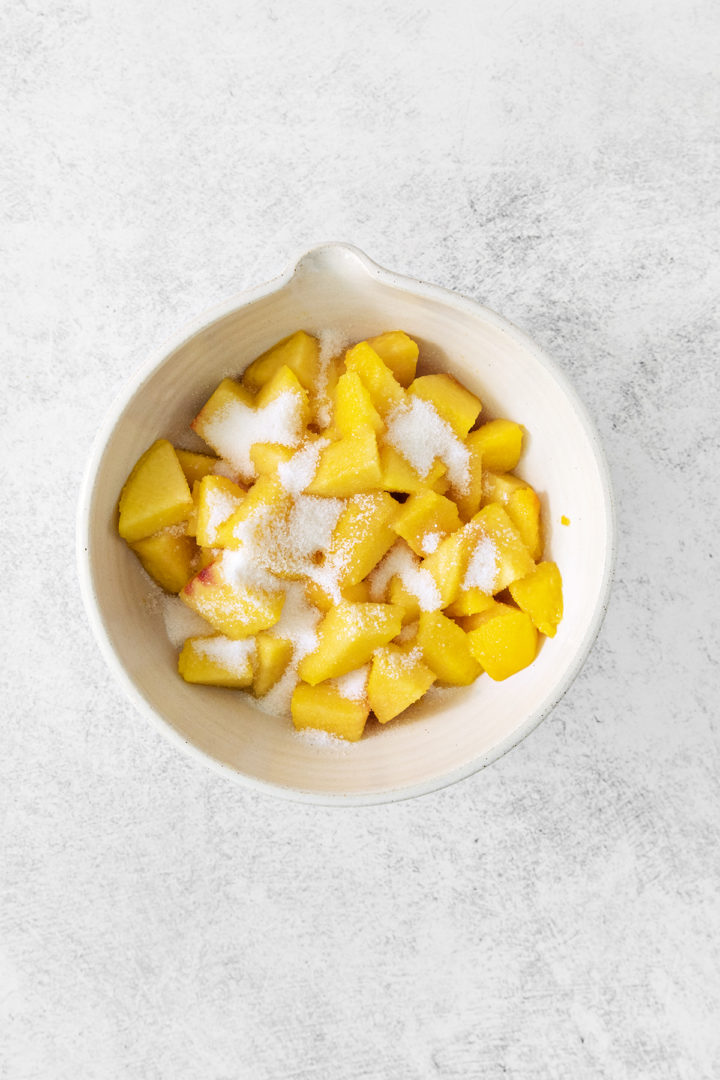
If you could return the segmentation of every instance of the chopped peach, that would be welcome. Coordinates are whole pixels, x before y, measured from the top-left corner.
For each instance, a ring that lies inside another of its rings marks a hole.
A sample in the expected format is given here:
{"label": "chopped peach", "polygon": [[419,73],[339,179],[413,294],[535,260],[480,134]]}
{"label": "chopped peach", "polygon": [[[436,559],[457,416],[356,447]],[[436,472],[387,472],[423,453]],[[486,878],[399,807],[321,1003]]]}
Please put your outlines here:
{"label": "chopped peach", "polygon": [[365,425],[356,429],[353,434],[330,444],[321,453],[315,476],[306,489],[306,493],[331,497],[348,497],[358,493],[376,490],[381,487],[381,470],[375,433],[370,426]]}
{"label": "chopped peach", "polygon": [[483,670],[471,652],[466,632],[455,622],[440,612],[422,612],[419,617],[417,640],[425,661],[441,682],[446,685],[468,685],[474,681]]}
{"label": "chopped peach", "polygon": [[200,480],[206,475],[212,474],[214,470],[220,463],[218,458],[208,455],[180,449],[176,449],[177,456],[189,485],[192,489],[194,483]]}
{"label": "chopped peach", "polygon": [[400,509],[399,505],[388,493],[379,491],[351,497],[337,522],[327,554],[327,562],[338,566],[338,583],[341,589],[361,582],[385,555],[395,541],[395,535],[392,525]]}
{"label": "chopped peach", "polygon": [[408,387],[415,377],[417,361],[419,353],[418,344],[402,331],[390,331],[369,339],[367,344],[378,354],[385,364],[389,367],[397,381],[404,387]]}
{"label": "chopped peach", "polygon": [[195,533],[198,544],[204,547],[216,547],[225,546],[223,540],[222,527],[242,504],[246,494],[244,489],[223,476],[207,475],[199,483],[195,500]]}
{"label": "chopped peach", "polygon": [[193,539],[182,532],[182,525],[170,527],[130,545],[138,556],[145,570],[162,588],[171,593],[178,593],[192,576],[199,550]]}
{"label": "chopped peach", "polygon": [[132,470],[122,490],[120,497],[118,530],[121,536],[130,543],[146,538],[163,529],[186,521],[193,509],[192,495],[176,453],[172,445],[166,439],[159,439],[142,455]]}
{"label": "chopped peach", "polygon": [[553,561],[539,563],[529,575],[512,583],[510,587],[510,593],[520,608],[528,614],[539,631],[549,637],[554,637],[563,614],[563,602],[562,581],[559,569]]}
{"label": "chopped peach", "polygon": [[422,697],[435,680],[436,676],[423,660],[422,650],[415,644],[411,642],[404,645],[390,644],[376,650],[368,681],[368,696],[371,708],[380,723],[386,723]]}
{"label": "chopped peach", "polygon": [[298,331],[272,347],[251,363],[245,371],[243,377],[243,384],[254,392],[266,384],[281,367],[286,366],[293,371],[304,388],[308,390],[315,384],[318,368],[319,349],[317,339],[303,331]]}
{"label": "chopped peach", "polygon": [[249,450],[250,458],[258,475],[270,475],[276,472],[279,465],[288,462],[295,452],[294,449],[277,443],[254,443]]}
{"label": "chopped peach", "polygon": [[181,599],[221,633],[233,639],[245,638],[274,625],[280,619],[285,597],[283,591],[272,592],[244,585],[228,582],[222,568],[222,557],[200,571],[180,592]]}
{"label": "chopped peach", "polygon": [[301,682],[296,687],[292,697],[291,708],[293,724],[297,730],[310,729],[321,730],[345,740],[355,742],[361,738],[369,712],[369,705],[363,701],[354,701],[344,697],[335,685],[323,683],[312,686]]}
{"label": "chopped peach", "polygon": [[358,428],[370,427],[377,433],[384,430],[385,425],[374,405],[370,395],[357,372],[350,370],[340,376],[335,387],[333,421],[334,428],[340,437],[351,436]]}
{"label": "chopped peach", "polygon": [[245,642],[237,641],[221,636],[198,636],[186,639],[178,659],[178,669],[180,674],[187,682],[231,688],[244,688],[250,685],[253,677],[252,655]]}
{"label": "chopped peach", "polygon": [[385,491],[411,494],[422,492],[430,488],[441,493],[447,490],[448,485],[446,477],[447,466],[437,458],[426,477],[421,477],[413,467],[393,446],[380,442],[381,486]]}
{"label": "chopped peach", "polygon": [[482,454],[485,468],[496,473],[511,472],[517,465],[521,455],[523,439],[523,429],[518,423],[504,419],[496,419],[484,424],[468,436],[468,442],[479,448]]}
{"label": "chopped peach", "polygon": [[436,374],[418,377],[409,385],[408,392],[431,403],[439,414],[453,429],[460,439],[465,439],[482,409],[482,404],[479,398],[464,387],[450,374]]}
{"label": "chopped peach", "polygon": [[304,657],[299,666],[300,679],[312,685],[345,674],[360,667],[368,661],[376,648],[392,640],[400,631],[402,623],[402,609],[388,604],[341,602],[325,615],[317,630],[317,645],[313,652]]}
{"label": "chopped peach", "polygon": [[261,631],[256,637],[256,646],[255,667],[252,685],[252,694],[257,697],[262,697],[275,685],[282,676],[293,654],[293,645],[291,641]]}
{"label": "chopped peach", "polygon": [[530,618],[525,612],[506,604],[496,603],[493,608],[472,617],[476,622],[475,627],[467,635],[469,646],[474,657],[493,680],[502,681],[526,667],[534,660],[537,649],[537,631]]}
{"label": "chopped peach", "polygon": [[431,490],[427,490],[410,496],[401,508],[393,525],[395,532],[405,540],[415,553],[421,556],[431,554],[448,534],[460,528],[461,523],[456,504],[450,499]]}
{"label": "chopped peach", "polygon": [[422,566],[432,575],[441,597],[441,607],[445,608],[455,600],[460,590],[467,567],[473,535],[465,526],[446,537],[439,545],[437,549],[423,560]]}
{"label": "chopped peach", "polygon": [[[475,537],[469,559],[464,587],[477,586],[485,592],[498,593],[518,578],[526,576],[534,567],[534,560],[506,512],[500,504],[492,503],[482,509],[465,528]],[[494,564],[494,570],[486,564],[492,560]]]}
{"label": "chopped peach", "polygon": [[348,350],[345,356],[346,369],[357,373],[368,391],[374,407],[383,419],[405,400],[405,392],[389,368],[367,342],[361,342]]}

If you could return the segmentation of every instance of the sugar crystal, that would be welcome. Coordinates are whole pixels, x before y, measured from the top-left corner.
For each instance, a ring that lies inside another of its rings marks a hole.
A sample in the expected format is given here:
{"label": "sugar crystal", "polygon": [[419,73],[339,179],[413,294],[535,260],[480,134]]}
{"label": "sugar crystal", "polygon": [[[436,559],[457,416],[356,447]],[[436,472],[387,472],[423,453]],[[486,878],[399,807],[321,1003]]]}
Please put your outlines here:
{"label": "sugar crystal", "polygon": [[460,493],[467,493],[470,477],[470,454],[464,443],[460,440],[451,427],[438,413],[431,402],[409,394],[407,400],[396,407],[387,419],[386,439],[415,469],[423,477],[427,476],[438,457],[447,465],[448,477],[453,487]]}
{"label": "sugar crystal", "polygon": [[312,482],[317,469],[319,457],[323,449],[331,444],[327,437],[306,442],[287,462],[282,462],[278,467],[278,477],[285,491],[293,495],[299,495]]}
{"label": "sugar crystal", "polygon": [[240,676],[245,674],[248,659],[250,659],[255,655],[256,647],[255,639],[233,640],[221,635],[196,641],[196,649],[199,653],[229,672]]}
{"label": "sugar crystal", "polygon": [[262,408],[256,409],[234,399],[207,421],[203,435],[207,442],[244,478],[251,479],[257,475],[249,453],[252,444],[269,442],[291,447],[298,446],[302,431],[302,397],[291,390],[286,390]]}
{"label": "sugar crystal", "polygon": [[481,535],[472,552],[462,584],[463,588],[477,587],[481,592],[492,595],[497,572],[498,553],[495,544],[491,538],[485,535]]}
{"label": "sugar crystal", "polygon": [[387,588],[392,578],[397,576],[407,591],[417,598],[421,611],[436,611],[442,606],[440,593],[430,572],[422,567],[418,558],[404,541],[398,540],[371,574],[369,578],[370,592],[372,600],[382,600],[386,594]]}

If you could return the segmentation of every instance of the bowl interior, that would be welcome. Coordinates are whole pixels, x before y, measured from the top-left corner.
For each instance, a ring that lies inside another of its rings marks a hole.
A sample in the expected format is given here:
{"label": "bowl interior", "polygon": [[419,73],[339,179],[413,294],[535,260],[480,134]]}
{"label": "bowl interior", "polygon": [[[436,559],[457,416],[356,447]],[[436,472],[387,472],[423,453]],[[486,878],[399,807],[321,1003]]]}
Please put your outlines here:
{"label": "bowl interior", "polygon": [[[222,314],[177,345],[137,381],[111,419],[90,469],[81,521],[81,559],[91,617],[106,654],[132,694],[147,705],[181,740],[247,781],[317,800],[370,801],[428,790],[466,774],[495,757],[537,723],[566,688],[594,637],[605,598],[610,564],[611,508],[603,459],[584,411],[552,366],[525,337],[490,312],[460,297],[387,274],[352,249],[333,245],[309,253],[278,287]],[[405,719],[382,728],[374,724],[360,743],[327,748],[295,733],[289,721],[259,712],[244,695],[219,689],[188,686],[176,674],[176,653],[167,638],[156,590],[116,532],[116,503],[122,485],[139,454],[159,436],[192,448],[189,422],[223,376],[239,374],[258,353],[300,327],[308,330],[339,329],[352,341],[399,327],[419,340],[426,370],[449,370],[482,398],[487,416],[505,416],[523,423],[529,435],[519,471],[542,497],[547,555],[559,563],[564,582],[565,614],[555,639],[544,642],[534,665],[502,684],[483,677],[468,689],[431,695]]]}

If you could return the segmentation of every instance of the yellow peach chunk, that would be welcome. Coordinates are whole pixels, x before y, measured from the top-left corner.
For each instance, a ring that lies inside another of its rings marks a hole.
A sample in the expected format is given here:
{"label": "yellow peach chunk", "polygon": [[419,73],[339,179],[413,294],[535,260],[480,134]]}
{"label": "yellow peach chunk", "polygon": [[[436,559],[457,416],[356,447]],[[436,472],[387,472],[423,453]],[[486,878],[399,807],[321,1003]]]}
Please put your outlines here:
{"label": "yellow peach chunk", "polygon": [[310,410],[308,394],[293,371],[287,366],[281,366],[262,388],[258,392],[254,404],[255,409],[259,411],[265,409],[273,402],[284,395],[291,394],[295,396],[299,404],[300,410],[300,422],[302,427],[306,426],[310,418]]}
{"label": "yellow peach chunk", "polygon": [[512,583],[510,587],[510,593],[520,608],[527,613],[539,631],[549,637],[554,637],[563,614],[563,603],[562,580],[559,569],[553,561],[539,563],[529,575]]}
{"label": "yellow peach chunk", "polygon": [[374,405],[368,391],[356,371],[349,371],[339,376],[335,390],[334,399],[333,426],[340,437],[352,435],[358,428],[371,427],[376,433],[384,430],[385,425]]}
{"label": "yellow peach chunk", "polygon": [[201,409],[191,423],[191,428],[223,457],[223,449],[216,445],[215,432],[219,421],[232,410],[239,407],[246,409],[254,408],[255,400],[253,396],[247,389],[231,378],[224,378]]}
{"label": "yellow peach chunk", "polygon": [[483,474],[483,504],[494,502],[506,506],[511,496],[518,491],[528,486],[525,481],[510,473],[506,474],[498,474],[489,469],[486,462],[486,467]]}
{"label": "yellow peach chunk", "polygon": [[483,476],[483,503],[497,502],[502,505],[534,559],[540,558],[542,551],[542,545],[540,519],[540,501],[536,493],[528,483],[511,474],[495,474],[487,470]]}
{"label": "yellow peach chunk", "polygon": [[415,377],[417,363],[419,351],[417,343],[403,331],[390,331],[369,339],[367,343],[380,357],[389,368],[398,382],[404,387],[408,387]]}
{"label": "yellow peach chunk", "polygon": [[419,646],[422,650],[425,662],[432,670],[440,682],[446,685],[469,685],[481,674],[482,668],[471,652],[465,631],[456,622],[439,612],[422,612],[419,617],[417,640]]}
{"label": "yellow peach chunk", "polygon": [[296,451],[292,448],[275,443],[255,443],[250,447],[249,455],[258,476],[276,474],[279,465],[288,462]]}
{"label": "yellow peach chunk", "polygon": [[356,429],[353,434],[333,442],[322,451],[314,478],[305,490],[309,494],[321,495],[331,497],[347,497],[363,492],[378,490],[381,486],[381,470],[375,433],[371,427],[365,426]]}
{"label": "yellow peach chunk", "polygon": [[431,554],[448,534],[460,528],[461,523],[456,504],[450,499],[431,490],[411,495],[401,507],[393,525],[394,531],[405,540],[415,553],[421,556]]}
{"label": "yellow peach chunk", "polygon": [[266,441],[293,447],[298,446],[309,419],[308,394],[289,367],[282,365],[260,390],[256,397],[252,396],[247,388],[230,379],[224,379],[192,422],[192,427],[224,461],[228,463],[237,475],[246,480],[254,478],[255,472],[250,455],[251,445]]}
{"label": "yellow peach chunk", "polygon": [[473,587],[461,589],[453,602],[445,608],[445,613],[453,617],[474,615],[486,610],[493,605],[493,598],[491,594],[487,594],[477,587]]}
{"label": "yellow peach chunk", "polygon": [[505,419],[496,419],[484,424],[468,436],[468,443],[477,447],[482,454],[485,468],[493,472],[500,473],[511,472],[517,465],[522,452],[523,430],[519,424]]}
{"label": "yellow peach chunk", "polygon": [[456,599],[466,572],[473,535],[468,529],[467,525],[448,536],[440,543],[437,549],[423,560],[422,567],[430,572],[440,593],[442,609],[446,607]]}
{"label": "yellow peach chunk", "polygon": [[468,633],[467,638],[471,653],[493,680],[501,681],[528,666],[534,660],[537,650],[537,631],[530,618],[526,613],[512,606],[496,602],[492,608],[473,617],[477,626]]}
{"label": "yellow peach chunk", "polygon": [[375,408],[383,420],[395,408],[405,400],[405,392],[389,368],[367,342],[361,342],[347,351],[345,357],[346,370],[356,372],[366,388]]}
{"label": "yellow peach chunk", "polygon": [[409,386],[408,393],[430,402],[438,413],[453,429],[460,439],[465,439],[482,409],[482,401],[468,390],[452,376],[448,374],[435,374],[418,377]]}
{"label": "yellow peach chunk", "polygon": [[421,612],[419,598],[407,589],[400,577],[394,575],[388,584],[386,600],[403,609],[404,614],[402,619],[403,627],[417,620]]}
{"label": "yellow peach chunk", "polygon": [[194,508],[191,492],[174,448],[166,439],[159,439],[142,455],[132,470],[120,494],[118,529],[120,536],[130,543],[146,538],[163,529],[186,521]]}
{"label": "yellow peach chunk", "polygon": [[197,564],[194,569],[196,573],[213,563],[219,556],[220,552],[218,549],[210,548],[198,548]]}
{"label": "yellow peach chunk", "polygon": [[477,432],[471,432],[465,442],[469,454],[468,469],[468,480],[466,488],[461,492],[456,490],[452,490],[452,496],[457,506],[461,519],[467,523],[478,511],[482,505],[483,491],[483,457],[482,450],[472,438]]}
{"label": "yellow peach chunk", "polygon": [[401,630],[403,610],[388,604],[340,602],[325,615],[318,628],[316,649],[301,660],[298,671],[300,678],[311,685],[345,674],[360,667],[368,661],[376,648],[392,640]]}
{"label": "yellow peach chunk", "polygon": [[342,696],[339,689],[331,684],[309,685],[301,682],[295,688],[291,702],[291,712],[294,726],[298,730],[309,729],[320,730],[343,739],[354,742],[361,738],[369,712],[369,705],[361,701],[353,701]]}
{"label": "yellow peach chunk", "polygon": [[272,474],[262,474],[249,489],[239,506],[218,530],[223,547],[237,549],[242,546],[244,533],[246,529],[245,523],[252,520],[259,521],[262,517],[286,513],[289,503],[288,497],[283,490],[276,475]]}
{"label": "yellow peach chunk", "polygon": [[387,493],[379,491],[350,497],[337,523],[327,552],[327,562],[338,568],[338,584],[341,589],[361,582],[385,555],[395,541],[396,537],[392,527],[401,506]]}
{"label": "yellow peach chunk", "polygon": [[436,459],[426,477],[421,477],[411,464],[391,445],[381,442],[379,451],[381,470],[381,486],[384,491],[410,494],[423,492],[429,488],[443,494],[448,485],[446,476],[447,467],[440,459]]}
{"label": "yellow peach chunk", "polygon": [[261,632],[256,635],[256,649],[253,680],[251,689],[254,696],[262,697],[274,686],[284,673],[292,657],[293,651],[293,643],[286,639],[274,636],[268,633]]}
{"label": "yellow peach chunk", "polygon": [[197,543],[204,547],[216,547],[225,546],[222,541],[221,527],[242,504],[246,494],[244,489],[224,476],[207,475],[199,482],[196,499],[195,532]]}
{"label": "yellow peach chunk", "polygon": [[286,366],[292,370],[304,388],[310,390],[317,380],[319,349],[317,339],[303,331],[297,331],[272,347],[251,363],[243,374],[243,384],[253,392],[257,391],[269,381],[281,367]]}
{"label": "yellow peach chunk", "polygon": [[518,578],[526,576],[534,568],[534,560],[503,507],[496,503],[491,503],[482,509],[464,528],[474,539],[462,588],[478,587],[482,592],[495,594],[501,591]]}
{"label": "yellow peach chunk", "polygon": [[521,489],[511,495],[506,505],[507,513],[533,558],[537,560],[541,558],[543,549],[541,522],[541,510],[539,497],[530,486]]}
{"label": "yellow peach chunk", "polygon": [[171,593],[178,593],[193,574],[198,553],[198,548],[194,540],[185,534],[182,525],[169,527],[151,536],[135,542],[130,545],[146,571],[160,587]]}
{"label": "yellow peach chunk", "polygon": [[[335,602],[318,581],[310,580],[305,584],[305,590],[308,601],[324,613],[330,610]],[[367,581],[362,581],[355,584],[346,586],[341,589],[341,598],[351,602],[367,602],[371,600],[369,587]]]}
{"label": "yellow peach chunk", "polygon": [[253,677],[252,657],[253,643],[233,640],[223,636],[197,636],[186,639],[178,659],[178,671],[186,682],[230,688],[243,688],[249,686]]}
{"label": "yellow peach chunk", "polygon": [[200,481],[196,480],[192,486],[192,494],[193,506],[185,525],[185,532],[187,536],[195,538],[197,529],[197,510],[200,487]]}
{"label": "yellow peach chunk", "polygon": [[214,469],[219,465],[219,459],[213,456],[180,449],[176,449],[177,456],[189,485],[192,489],[194,483],[200,480],[205,476],[213,473]]}
{"label": "yellow peach chunk", "polygon": [[389,644],[375,651],[368,681],[368,695],[370,707],[380,723],[385,723],[397,716],[410,705],[419,700],[435,681],[435,673],[424,663],[422,650],[411,641],[405,645]]}
{"label": "yellow peach chunk", "polygon": [[180,594],[180,598],[207,621],[212,627],[230,638],[237,639],[248,637],[272,626],[278,621],[282,612],[285,596],[283,591],[271,591],[228,582],[223,570],[223,560],[222,556],[202,570],[186,584]]}

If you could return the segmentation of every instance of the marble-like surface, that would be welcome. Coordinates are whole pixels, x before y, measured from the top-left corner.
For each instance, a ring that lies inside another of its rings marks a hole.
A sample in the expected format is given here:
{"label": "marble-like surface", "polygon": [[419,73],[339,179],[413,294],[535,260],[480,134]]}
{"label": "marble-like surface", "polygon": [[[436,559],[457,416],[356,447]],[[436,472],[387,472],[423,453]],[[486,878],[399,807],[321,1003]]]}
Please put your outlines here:
{"label": "marble-like surface", "polygon": [[[711,0],[580,0],[311,2],[8,0],[0,10],[3,106],[0,260],[5,572],[0,773],[0,1078],[197,1080],[500,1080],[601,1078],[711,1080],[720,1076],[718,648],[718,156],[718,6]],[[404,804],[346,811],[300,807],[249,793],[181,755],[124,700],[91,639],[75,581],[73,524],[78,485],[90,441],[124,377],[180,323],[237,290],[277,274],[300,249],[327,238],[353,241],[381,263],[478,297],[522,326],[560,360],[594,414],[611,463],[618,500],[620,542],[616,589],[598,644],[569,694],[535,734],[493,767],[450,790]]]}

